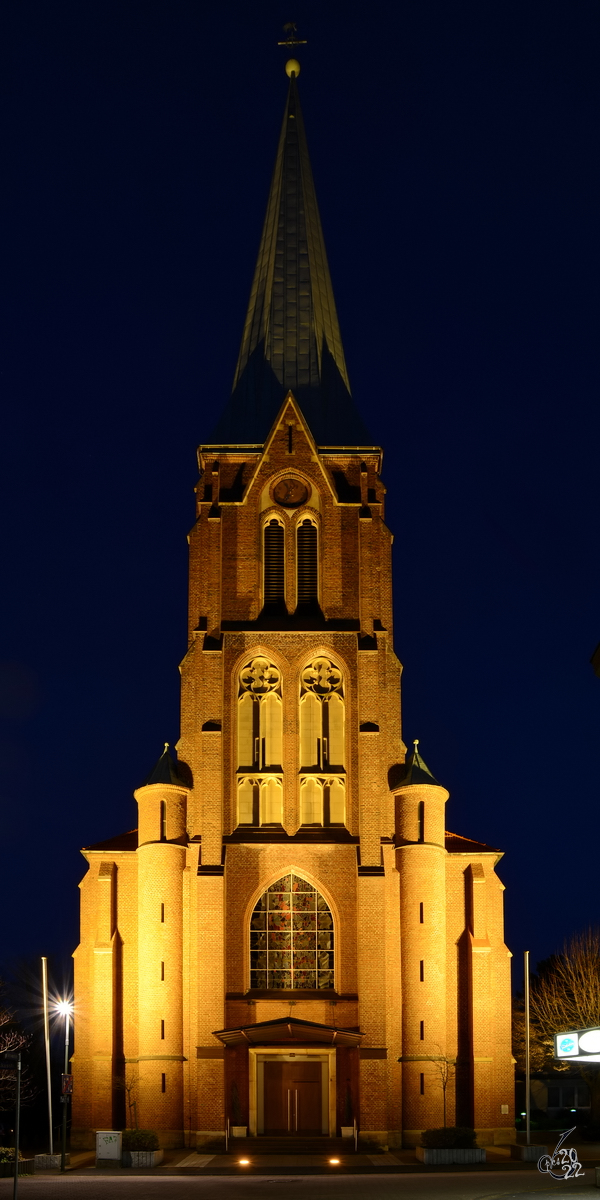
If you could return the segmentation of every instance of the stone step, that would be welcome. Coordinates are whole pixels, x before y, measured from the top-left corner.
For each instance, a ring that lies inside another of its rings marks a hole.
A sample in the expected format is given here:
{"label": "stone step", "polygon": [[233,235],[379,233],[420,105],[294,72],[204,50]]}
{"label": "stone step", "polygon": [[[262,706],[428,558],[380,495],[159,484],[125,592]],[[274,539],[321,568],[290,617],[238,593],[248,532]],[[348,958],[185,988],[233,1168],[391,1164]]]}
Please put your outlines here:
{"label": "stone step", "polygon": [[270,1137],[265,1136],[242,1138],[229,1138],[229,1153],[237,1155],[269,1155],[273,1154],[288,1155],[314,1154],[333,1155],[354,1152],[354,1144],[353,1139],[340,1138],[331,1138],[324,1136],[307,1137],[293,1136]]}

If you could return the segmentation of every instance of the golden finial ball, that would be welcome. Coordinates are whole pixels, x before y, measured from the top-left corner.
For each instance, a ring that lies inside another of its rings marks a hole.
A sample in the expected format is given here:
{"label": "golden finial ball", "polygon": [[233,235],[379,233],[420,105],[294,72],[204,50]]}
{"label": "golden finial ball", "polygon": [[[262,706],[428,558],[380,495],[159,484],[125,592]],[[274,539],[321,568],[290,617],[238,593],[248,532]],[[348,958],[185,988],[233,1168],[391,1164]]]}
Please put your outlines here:
{"label": "golden finial ball", "polygon": [[291,59],[286,62],[285,67],[286,74],[291,78],[294,74],[297,78],[301,70],[299,62],[295,59]]}

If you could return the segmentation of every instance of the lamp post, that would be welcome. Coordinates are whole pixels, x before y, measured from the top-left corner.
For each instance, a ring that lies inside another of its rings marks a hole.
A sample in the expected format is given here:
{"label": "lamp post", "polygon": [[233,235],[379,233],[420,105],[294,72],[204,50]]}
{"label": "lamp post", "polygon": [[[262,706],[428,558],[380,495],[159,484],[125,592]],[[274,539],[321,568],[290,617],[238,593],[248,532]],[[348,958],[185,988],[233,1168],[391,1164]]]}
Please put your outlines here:
{"label": "lamp post", "polygon": [[526,1084],[525,1088],[526,1108],[526,1145],[530,1146],[530,1126],[531,1104],[530,1069],[530,976],[529,951],[524,951],[524,981],[525,1003],[525,1048]]}
{"label": "lamp post", "polygon": [[64,1072],[62,1079],[61,1098],[63,1105],[61,1153],[61,1172],[65,1172],[66,1168],[67,1111],[69,1090],[68,1091],[69,1071],[69,1046],[70,1018],[72,1011],[72,1005],[67,1001],[62,1001],[56,1005],[56,1011],[65,1018],[65,1049]]}

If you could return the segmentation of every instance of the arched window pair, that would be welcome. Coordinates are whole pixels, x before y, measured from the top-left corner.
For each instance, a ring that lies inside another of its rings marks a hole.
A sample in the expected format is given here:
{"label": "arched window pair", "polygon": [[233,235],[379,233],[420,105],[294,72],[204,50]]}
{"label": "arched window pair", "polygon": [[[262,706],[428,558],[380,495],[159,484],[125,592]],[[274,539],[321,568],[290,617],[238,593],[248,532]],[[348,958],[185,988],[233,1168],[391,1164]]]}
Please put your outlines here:
{"label": "arched window pair", "polygon": [[345,778],[345,703],[342,671],[328,658],[320,655],[301,672],[300,703],[300,823],[307,825],[345,824],[346,797]]}
{"label": "arched window pair", "polygon": [[273,883],[260,898],[253,911],[250,924],[250,988],[290,990],[334,989],[334,939],[333,916],[323,896],[308,882],[294,873],[289,873]]}
{"label": "arched window pair", "polygon": [[[298,606],[311,605],[318,602],[318,538],[317,527],[311,518],[300,519],[296,529],[296,601]],[[285,602],[285,531],[281,518],[272,518],[264,527],[263,565],[264,569],[264,604],[268,606],[282,606]]]}
{"label": "arched window pair", "polygon": [[[345,703],[343,674],[335,663],[325,656],[318,656],[301,671],[299,706],[299,738],[298,761],[300,781],[300,825],[344,825],[346,818],[345,748]],[[257,656],[246,663],[239,675],[237,729],[238,824],[258,825],[283,823],[283,712],[281,671],[264,656]]]}

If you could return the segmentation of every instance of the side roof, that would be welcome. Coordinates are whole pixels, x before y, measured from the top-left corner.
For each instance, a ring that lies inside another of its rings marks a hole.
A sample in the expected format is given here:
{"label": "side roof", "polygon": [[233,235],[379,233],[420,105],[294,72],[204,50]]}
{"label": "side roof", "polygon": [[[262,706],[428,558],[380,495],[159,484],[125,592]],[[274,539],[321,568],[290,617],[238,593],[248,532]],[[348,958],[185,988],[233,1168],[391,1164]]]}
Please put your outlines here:
{"label": "side roof", "polygon": [[[445,836],[445,846],[448,853],[463,854],[484,854],[493,853],[500,856],[503,852],[484,843],[446,831]],[[138,844],[138,830],[135,829],[83,848],[85,852],[94,852],[109,851],[120,852],[137,850]]]}

